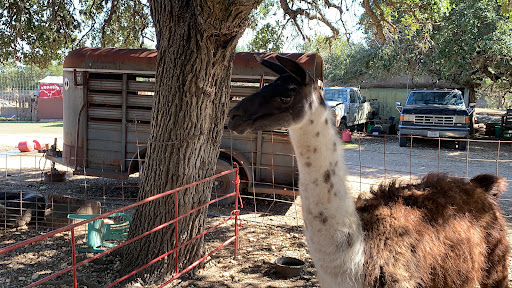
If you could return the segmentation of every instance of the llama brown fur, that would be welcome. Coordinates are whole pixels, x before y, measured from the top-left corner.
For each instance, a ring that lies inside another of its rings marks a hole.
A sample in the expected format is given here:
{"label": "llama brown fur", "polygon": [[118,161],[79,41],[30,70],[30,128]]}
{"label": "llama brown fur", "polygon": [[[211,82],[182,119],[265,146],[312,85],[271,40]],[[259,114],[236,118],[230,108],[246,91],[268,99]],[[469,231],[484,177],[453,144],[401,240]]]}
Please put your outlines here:
{"label": "llama brown fur", "polygon": [[507,188],[504,178],[486,174],[475,177],[470,182],[442,174],[428,174],[419,184],[399,185],[395,182],[379,186],[369,199],[358,198],[356,205],[363,227],[365,241],[365,260],[364,267],[365,283],[367,287],[477,287],[508,287],[508,258],[509,248],[505,227],[505,222],[497,203],[497,197]]}

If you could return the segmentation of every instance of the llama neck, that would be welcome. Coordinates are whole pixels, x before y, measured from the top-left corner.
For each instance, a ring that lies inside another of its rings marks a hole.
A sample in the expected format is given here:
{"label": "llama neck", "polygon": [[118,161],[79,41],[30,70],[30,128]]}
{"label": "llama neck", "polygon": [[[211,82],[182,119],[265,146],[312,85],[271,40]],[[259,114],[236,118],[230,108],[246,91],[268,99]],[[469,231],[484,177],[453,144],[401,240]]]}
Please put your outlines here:
{"label": "llama neck", "polygon": [[[332,116],[330,111],[327,107],[320,105],[313,109],[311,116],[304,120],[300,125],[290,128],[291,139],[297,159],[299,171],[299,185],[306,236],[311,255],[317,267],[320,282],[326,287],[357,287],[361,286],[362,265],[364,260],[363,251],[363,235],[360,221],[355,208],[354,200],[346,186],[346,168],[344,163],[343,148],[336,129],[332,123]],[[321,274],[332,275],[323,278]],[[331,280],[336,282],[330,284]]]}
{"label": "llama neck", "polygon": [[298,163],[299,173],[299,184],[302,201],[304,206],[311,209],[315,208],[323,210],[332,208],[337,210],[333,217],[342,218],[357,216],[353,197],[349,192],[346,186],[346,170],[342,145],[339,135],[332,123],[332,116],[329,110],[325,106],[320,106],[315,109],[310,117],[302,122],[301,125],[290,128],[290,135]]}

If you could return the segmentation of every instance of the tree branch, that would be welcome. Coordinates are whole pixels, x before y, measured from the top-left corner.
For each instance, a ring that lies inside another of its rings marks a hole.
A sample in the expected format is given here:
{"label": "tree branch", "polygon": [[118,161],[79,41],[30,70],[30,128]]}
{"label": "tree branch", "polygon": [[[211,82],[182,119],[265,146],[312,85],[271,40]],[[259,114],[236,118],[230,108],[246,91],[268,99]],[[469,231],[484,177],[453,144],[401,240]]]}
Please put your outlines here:
{"label": "tree branch", "polygon": [[386,42],[386,38],[384,32],[384,28],[381,22],[381,21],[375,12],[372,8],[370,2],[370,0],[363,0],[362,3],[363,8],[364,8],[366,13],[373,23],[376,32],[375,32],[377,37],[381,44],[385,43]]}
{"label": "tree branch", "polygon": [[298,31],[301,35],[304,41],[305,40],[310,41],[310,38],[306,35],[304,34],[302,30],[301,25],[299,25],[296,18],[290,18],[296,27]]}
{"label": "tree branch", "polygon": [[407,11],[409,11],[418,24],[425,24],[428,22],[420,21],[416,13],[416,9],[413,8],[411,4],[406,2],[400,1],[384,1],[386,0],[382,1],[387,4],[386,5],[390,7],[398,10],[397,5],[401,5],[406,6],[408,7]]}
{"label": "tree branch", "polygon": [[379,10],[380,14],[380,21],[388,24],[388,25],[393,31],[393,32],[397,31],[395,30],[395,26],[385,17],[385,14],[381,6],[374,0],[372,0],[373,3],[375,7]]}
{"label": "tree branch", "polygon": [[341,6],[342,2],[340,2],[340,5],[333,4],[330,0],[324,0],[324,4],[329,8],[332,8],[336,9],[339,13],[340,17],[339,21],[340,21],[345,32],[345,36],[347,39],[348,44],[351,45],[350,34],[347,29],[345,21],[343,19],[343,9]]}
{"label": "tree branch", "polygon": [[290,7],[287,0],[280,0],[280,5],[286,15],[287,15],[291,18],[295,25],[299,30],[300,34],[301,33],[305,39],[305,37],[301,29],[299,29],[296,19],[299,15],[304,17],[310,20],[315,20],[320,22],[327,26],[332,32],[334,37],[339,34],[339,30],[326,19],[322,14],[318,12],[320,9],[316,9],[318,14],[313,14],[301,8],[293,9]]}
{"label": "tree branch", "polygon": [[276,42],[279,42],[284,32],[286,26],[289,22],[292,19],[290,18],[288,19],[287,19],[285,23],[282,26],[279,34],[276,40]]}
{"label": "tree branch", "polygon": [[106,46],[105,43],[106,27],[111,23],[113,17],[116,12],[117,4],[118,4],[118,0],[110,0],[112,1],[108,16],[103,23],[102,27],[101,28],[101,44],[102,46]]}

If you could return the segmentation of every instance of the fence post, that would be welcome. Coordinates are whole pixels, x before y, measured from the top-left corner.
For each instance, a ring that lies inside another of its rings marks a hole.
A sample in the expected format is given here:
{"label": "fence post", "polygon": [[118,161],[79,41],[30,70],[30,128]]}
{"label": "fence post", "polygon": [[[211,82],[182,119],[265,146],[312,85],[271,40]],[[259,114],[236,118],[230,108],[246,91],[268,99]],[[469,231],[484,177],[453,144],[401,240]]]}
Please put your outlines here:
{"label": "fence post", "polygon": [[[175,254],[175,271],[176,275],[179,271],[178,268],[179,260],[178,262],[179,253],[179,249],[177,249],[178,245],[179,247],[178,240],[178,221],[176,221],[175,224],[175,250],[176,248]],[[177,219],[179,215],[178,210],[178,192],[174,193],[175,205],[175,219]]]}
{"label": "fence post", "polygon": [[238,202],[240,198],[239,186],[240,184],[239,167],[238,163],[234,162],[236,169],[236,173],[234,182],[235,186],[235,209],[234,213],[235,217],[235,238],[234,257],[237,257],[239,231],[238,222],[239,212],[240,214],[239,208],[239,204]]}
{"label": "fence post", "polygon": [[76,288],[77,288],[77,277],[76,258],[76,253],[75,232],[74,234],[75,229],[73,228],[70,230],[71,234],[71,239],[72,253],[73,277],[73,287]]}

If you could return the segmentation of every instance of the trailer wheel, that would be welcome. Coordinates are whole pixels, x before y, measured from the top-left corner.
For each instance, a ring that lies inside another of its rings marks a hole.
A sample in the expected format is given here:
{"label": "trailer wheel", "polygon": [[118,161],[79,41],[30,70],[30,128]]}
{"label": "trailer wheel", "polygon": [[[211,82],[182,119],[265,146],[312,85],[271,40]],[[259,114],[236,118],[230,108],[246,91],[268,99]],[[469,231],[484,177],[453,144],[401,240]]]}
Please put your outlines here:
{"label": "trailer wheel", "polygon": [[[214,184],[212,189],[211,198],[212,200],[223,196],[230,193],[234,192],[235,188],[235,184],[233,182],[235,179],[235,173],[230,173],[217,178],[214,180]],[[215,174],[221,173],[221,172],[233,169],[232,164],[222,159],[218,159],[216,169]],[[235,196],[225,198],[217,202],[221,205],[226,205],[235,203]]]}

